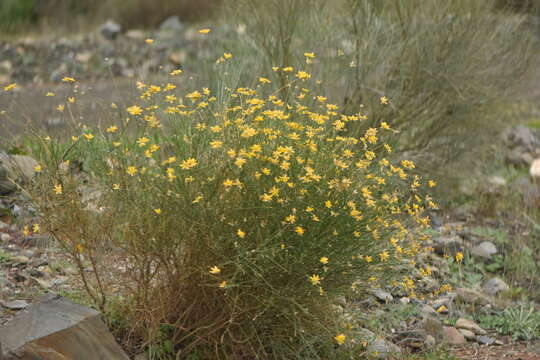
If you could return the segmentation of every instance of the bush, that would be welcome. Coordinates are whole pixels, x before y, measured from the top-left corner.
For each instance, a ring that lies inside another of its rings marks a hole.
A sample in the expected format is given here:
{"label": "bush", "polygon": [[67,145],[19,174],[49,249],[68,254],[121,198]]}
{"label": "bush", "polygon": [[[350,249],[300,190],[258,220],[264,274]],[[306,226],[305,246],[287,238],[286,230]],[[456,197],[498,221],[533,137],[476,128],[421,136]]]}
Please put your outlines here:
{"label": "bush", "polygon": [[[154,358],[178,358],[196,353],[199,358],[330,359],[352,349],[351,334],[340,318],[338,300],[355,292],[361,297],[368,288],[390,281],[414,295],[415,284],[408,275],[415,255],[421,252],[427,218],[422,215],[424,208],[437,206],[419,190],[425,183],[414,171],[414,163],[405,160],[393,165],[390,140],[396,133],[383,121],[359,136],[350,137],[348,129],[368,120],[362,110],[353,115],[339,114],[339,108],[317,92],[309,67],[305,70],[273,69],[284,74],[291,95],[286,102],[278,97],[280,86],[261,76],[253,88],[242,87],[231,74],[236,66],[226,53],[214,70],[223,78],[214,89],[195,89],[183,97],[176,93],[173,83],[157,85],[139,83],[141,102],[121,110],[124,121],[103,129],[82,128],[71,144],[62,139],[39,138],[35,152],[40,161],[39,176],[29,192],[43,218],[42,227],[53,234],[79,268],[84,287],[97,306],[107,313],[114,312],[118,330],[126,345],[149,347]],[[84,172],[69,171],[68,161],[82,160]],[[75,105],[67,101],[65,114]],[[383,96],[380,107],[389,106]]]}
{"label": "bush", "polygon": [[35,4],[35,0],[3,0],[0,4],[0,31],[5,31],[9,32],[19,28],[20,26],[33,21],[33,11]]}
{"label": "bush", "polygon": [[[432,167],[444,165],[450,160],[459,159],[462,168],[464,159],[460,155],[467,151],[473,153],[484,142],[500,130],[499,104],[504,101],[523,80],[522,76],[530,63],[533,32],[526,29],[525,17],[497,11],[493,0],[468,1],[464,0],[407,1],[347,0],[333,2],[315,1],[272,0],[261,2],[255,0],[230,1],[232,15],[226,19],[237,19],[237,25],[246,28],[236,38],[226,42],[225,46],[231,49],[235,54],[256,53],[257,57],[250,60],[249,67],[276,66],[301,66],[305,59],[298,55],[298,49],[310,49],[321,55],[318,75],[323,81],[323,89],[350,114],[362,104],[369,108],[372,121],[386,121],[401,132],[400,150],[424,160],[424,165],[429,160]],[[391,99],[391,106],[382,108],[374,106],[374,101],[383,94]],[[366,121],[358,124],[355,134],[360,134],[373,123]]]}

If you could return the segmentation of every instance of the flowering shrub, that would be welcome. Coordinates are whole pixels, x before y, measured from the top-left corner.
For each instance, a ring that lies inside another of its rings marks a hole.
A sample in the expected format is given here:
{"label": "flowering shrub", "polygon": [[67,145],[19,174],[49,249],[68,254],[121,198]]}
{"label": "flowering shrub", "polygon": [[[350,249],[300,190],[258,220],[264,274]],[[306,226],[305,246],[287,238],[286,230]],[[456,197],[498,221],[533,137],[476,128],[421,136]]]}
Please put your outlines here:
{"label": "flowering shrub", "polygon": [[[360,297],[368,288],[380,286],[390,280],[413,295],[415,284],[408,276],[395,272],[406,264],[414,268],[414,257],[422,250],[423,230],[429,223],[422,210],[437,206],[419,188],[436,185],[414,174],[415,163],[405,160],[393,163],[392,146],[386,141],[397,134],[385,121],[359,135],[348,131],[352,125],[368,120],[368,113],[344,114],[323,95],[309,89],[316,83],[308,70],[273,68],[288,78],[286,95],[266,77],[259,77],[255,88],[219,86],[212,91],[204,87],[180,95],[172,82],[158,85],[137,83],[141,103],[125,106],[126,121],[103,129],[85,129],[68,144],[59,139],[41,138],[39,177],[31,192],[43,216],[43,227],[57,238],[80,269],[84,287],[97,306],[106,311],[119,308],[128,325],[121,333],[127,343],[154,346],[166,340],[167,347],[153,353],[155,357],[176,354],[177,358],[195,352],[206,358],[313,358],[332,357],[352,344],[353,337],[340,319],[335,306],[337,300],[354,292]],[[83,175],[69,171],[69,159],[85,158]],[[217,64],[233,61],[231,54],[224,54]],[[381,97],[379,106],[388,106],[389,99]],[[171,73],[172,77],[182,77],[180,69]],[[317,55],[306,52],[308,60]]]}

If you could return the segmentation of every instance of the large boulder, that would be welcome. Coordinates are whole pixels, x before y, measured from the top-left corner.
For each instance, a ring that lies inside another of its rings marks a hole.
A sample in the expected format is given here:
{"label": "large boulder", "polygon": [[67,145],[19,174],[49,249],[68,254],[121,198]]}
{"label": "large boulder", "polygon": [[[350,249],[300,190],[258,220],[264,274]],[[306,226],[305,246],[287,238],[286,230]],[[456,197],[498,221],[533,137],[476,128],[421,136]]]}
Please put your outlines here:
{"label": "large boulder", "polygon": [[35,173],[35,169],[37,162],[32,158],[28,156],[18,155],[9,155],[3,152],[0,152],[0,195],[4,195],[13,191],[17,188],[16,184],[31,180]]}
{"label": "large boulder", "polygon": [[64,360],[68,359],[87,360],[129,360],[101,319],[100,313],[92,309],[78,305],[62,297],[48,294],[26,310],[16,316],[6,325],[0,329],[0,359],[5,360]]}

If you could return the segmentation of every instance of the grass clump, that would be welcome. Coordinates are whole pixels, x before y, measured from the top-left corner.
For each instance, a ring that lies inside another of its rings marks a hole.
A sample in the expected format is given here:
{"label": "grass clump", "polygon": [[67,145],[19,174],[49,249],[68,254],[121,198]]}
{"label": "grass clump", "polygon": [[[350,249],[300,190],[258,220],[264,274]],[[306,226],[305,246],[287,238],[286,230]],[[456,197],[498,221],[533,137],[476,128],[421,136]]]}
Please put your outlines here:
{"label": "grass clump", "polygon": [[514,340],[520,340],[531,341],[540,337],[540,314],[533,304],[523,304],[516,307],[509,307],[499,314],[491,315],[484,315],[480,317],[480,324],[488,328],[492,328],[503,335],[511,335]]}
{"label": "grass clump", "polygon": [[[282,88],[261,75],[255,87],[242,87],[230,72],[231,56],[224,54],[215,69],[223,78],[214,88],[193,89],[181,95],[172,82],[160,84],[137,83],[141,100],[122,109],[124,121],[104,128],[79,128],[71,140],[41,136],[34,151],[39,163],[37,180],[29,192],[42,215],[42,226],[58,240],[79,270],[86,291],[97,307],[106,312],[114,311],[118,330],[127,346],[149,348],[155,358],[180,358],[196,353],[199,358],[317,359],[337,356],[351,349],[353,336],[339,319],[338,300],[356,291],[357,296],[388,281],[414,295],[415,283],[408,275],[417,254],[423,251],[424,229],[429,225],[423,209],[436,206],[422,188],[436,185],[416,174],[412,160],[394,160],[390,141],[398,132],[382,121],[361,134],[354,136],[347,130],[369,119],[362,108],[348,116],[319,92],[309,66],[302,70],[282,69],[290,95],[285,101],[278,96]],[[69,100],[61,114],[68,115],[77,102]],[[75,162],[83,160],[83,172],[70,170]],[[382,97],[378,106],[388,106],[386,98]],[[171,75],[182,76],[179,70]]]}

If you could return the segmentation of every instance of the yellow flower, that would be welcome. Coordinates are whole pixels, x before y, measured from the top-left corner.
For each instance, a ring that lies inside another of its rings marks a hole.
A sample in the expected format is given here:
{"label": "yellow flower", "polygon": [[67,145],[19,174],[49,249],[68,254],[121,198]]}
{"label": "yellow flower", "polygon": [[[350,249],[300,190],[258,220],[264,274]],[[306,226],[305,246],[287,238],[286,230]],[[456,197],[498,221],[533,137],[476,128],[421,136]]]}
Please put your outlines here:
{"label": "yellow flower", "polygon": [[62,185],[58,184],[59,185],[55,185],[53,191],[54,189],[54,193],[58,195],[62,194]]}
{"label": "yellow flower", "polygon": [[90,133],[86,134],[83,134],[84,137],[88,140],[92,140],[94,137],[94,135]]}
{"label": "yellow flower", "polygon": [[134,176],[138,171],[136,167],[134,166],[130,166],[127,168],[127,172],[130,176]]}
{"label": "yellow flower", "polygon": [[309,280],[314,286],[320,284],[320,280],[321,280],[319,276],[315,274],[313,274],[313,275],[309,277]]}
{"label": "yellow flower", "polygon": [[215,266],[213,266],[210,270],[209,272],[212,274],[218,274],[222,271],[221,270],[219,267]]}
{"label": "yellow flower", "polygon": [[222,281],[219,285],[220,288],[226,288],[227,286],[227,281]]}
{"label": "yellow flower", "polygon": [[294,68],[290,66],[289,66],[287,67],[286,67],[282,69],[284,73],[285,72],[290,72],[294,71]]}
{"label": "yellow flower", "polygon": [[335,341],[340,345],[344,344],[346,340],[346,335],[342,333],[337,335],[334,338]]}
{"label": "yellow flower", "polygon": [[48,97],[52,97],[56,95],[54,93],[49,91],[49,92],[46,93],[47,98]]}
{"label": "yellow flower", "polygon": [[437,185],[435,181],[434,180],[430,180],[428,181],[428,185],[431,189],[431,187],[435,187]]}
{"label": "yellow flower", "polygon": [[373,260],[372,256],[365,256],[365,258],[366,262],[371,263]]}
{"label": "yellow flower", "polygon": [[107,131],[105,132],[112,133],[113,133],[117,131],[118,129],[118,127],[116,126],[111,126],[105,130]]}
{"label": "yellow flower", "polygon": [[146,146],[146,145],[149,141],[149,139],[145,137],[142,137],[137,140],[137,143],[139,147],[143,147]]}
{"label": "yellow flower", "polygon": [[154,212],[159,215],[160,213],[161,215],[162,211],[160,208],[156,208],[155,210],[154,208]]}
{"label": "yellow flower", "polygon": [[64,82],[75,82],[76,80],[74,78],[70,77],[65,77],[61,80]]}
{"label": "yellow flower", "polygon": [[211,32],[211,29],[205,28],[206,29],[201,29],[198,31],[200,34],[204,34],[205,35]]}
{"label": "yellow flower", "polygon": [[306,80],[310,78],[312,76],[308,73],[303,71],[299,71],[296,75],[296,77],[302,80]]}
{"label": "yellow flower", "polygon": [[271,80],[268,79],[263,77],[259,77],[259,82],[264,84],[271,83]]}
{"label": "yellow flower", "polygon": [[441,305],[436,311],[436,312],[441,313],[447,311],[447,307],[445,305]]}
{"label": "yellow flower", "polygon": [[305,228],[304,230],[301,226],[297,226],[294,231],[299,235],[302,236],[305,232]]}
{"label": "yellow flower", "polygon": [[148,39],[145,39],[145,41],[147,44],[151,44],[155,41],[154,40],[150,38],[146,38]]}
{"label": "yellow flower", "polygon": [[385,250],[381,253],[377,255],[379,256],[381,261],[383,261],[383,262],[388,260],[389,258],[389,253]]}
{"label": "yellow flower", "polygon": [[333,208],[331,207],[333,206],[331,201],[330,200],[326,200],[328,201],[325,201],[325,207],[329,208]]}
{"label": "yellow flower", "polygon": [[385,104],[385,105],[389,103],[389,99],[386,97],[384,96],[380,98],[380,102],[381,104]]}
{"label": "yellow flower", "polygon": [[40,227],[39,224],[36,223],[35,225],[34,223],[32,229],[34,233],[38,233],[40,231]]}
{"label": "yellow flower", "polygon": [[174,76],[182,74],[184,72],[180,69],[177,69],[172,71],[171,70],[170,75]]}
{"label": "yellow flower", "polygon": [[11,90],[15,88],[17,85],[14,83],[12,83],[4,87],[4,89],[6,92]]}
{"label": "yellow flower", "polygon": [[68,102],[71,103],[75,103],[76,99],[73,97],[68,97]]}
{"label": "yellow flower", "polygon": [[30,235],[30,231],[28,225],[25,225],[22,232],[24,236],[28,236]]}
{"label": "yellow flower", "polygon": [[181,168],[185,170],[188,170],[198,165],[198,161],[196,159],[192,158],[188,158],[188,159],[182,161],[180,165]]}
{"label": "yellow flower", "polygon": [[464,257],[463,253],[459,252],[457,252],[455,256],[455,258],[456,262],[461,263]]}
{"label": "yellow flower", "polygon": [[113,184],[112,188],[114,189],[112,190],[119,190],[120,189],[120,185],[118,184]]}
{"label": "yellow flower", "polygon": [[246,159],[240,157],[236,159],[234,163],[236,163],[234,164],[240,168],[242,168],[242,166],[246,163]]}
{"label": "yellow flower", "polygon": [[230,59],[234,56],[230,53],[225,52],[223,55],[224,58],[226,59]]}
{"label": "yellow flower", "polygon": [[328,264],[329,260],[328,257],[321,257],[319,261],[323,264],[326,264],[324,265]]}
{"label": "yellow flower", "polygon": [[222,141],[216,140],[214,141],[212,141],[209,143],[212,148],[218,148],[222,147],[223,143]]}
{"label": "yellow flower", "polygon": [[65,108],[65,106],[63,105],[58,105],[56,109],[61,112],[63,112]]}
{"label": "yellow flower", "polygon": [[139,115],[144,111],[138,106],[134,105],[132,106],[127,108],[127,112],[132,115]]}
{"label": "yellow flower", "polygon": [[305,54],[304,52],[304,56],[307,58],[311,58],[312,59],[316,57],[316,55],[312,52],[306,52]]}
{"label": "yellow flower", "polygon": [[239,229],[238,229],[237,233],[238,237],[243,238],[241,239],[245,238],[246,234],[243,230]]}
{"label": "yellow flower", "polygon": [[40,172],[42,171],[42,166],[38,164],[38,166],[37,164],[34,168],[34,171],[39,173]]}

